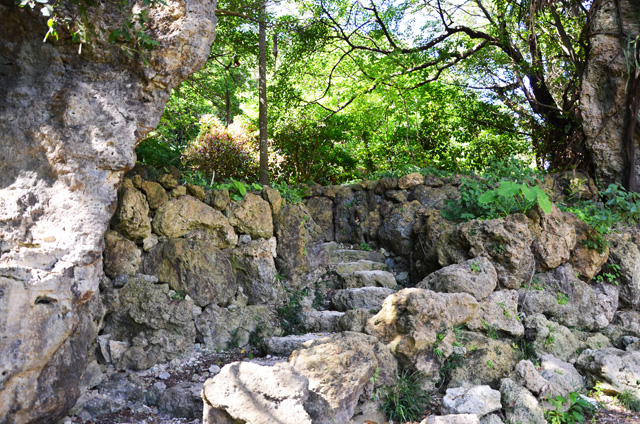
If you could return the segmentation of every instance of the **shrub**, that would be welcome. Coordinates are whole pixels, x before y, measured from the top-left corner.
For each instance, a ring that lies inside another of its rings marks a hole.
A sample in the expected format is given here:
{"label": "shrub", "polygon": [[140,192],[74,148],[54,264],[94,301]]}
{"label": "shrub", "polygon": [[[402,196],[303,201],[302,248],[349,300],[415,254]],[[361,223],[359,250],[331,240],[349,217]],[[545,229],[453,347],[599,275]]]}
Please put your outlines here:
{"label": "shrub", "polygon": [[225,128],[216,118],[210,115],[205,115],[201,121],[202,127],[200,133],[196,139],[188,145],[183,154],[183,160],[187,166],[208,176],[215,175],[215,179],[219,181],[232,178],[250,180],[255,180],[259,170],[259,164],[257,155],[258,149],[255,142],[252,138],[246,125],[238,124],[232,124],[229,128]]}

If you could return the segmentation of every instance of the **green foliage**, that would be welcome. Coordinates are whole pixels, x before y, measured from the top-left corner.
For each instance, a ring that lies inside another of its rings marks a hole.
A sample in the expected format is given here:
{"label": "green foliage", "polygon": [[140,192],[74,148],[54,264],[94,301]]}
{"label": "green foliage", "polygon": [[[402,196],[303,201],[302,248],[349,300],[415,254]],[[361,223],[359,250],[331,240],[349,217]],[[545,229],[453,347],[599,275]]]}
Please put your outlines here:
{"label": "green foliage", "polygon": [[444,217],[452,221],[468,221],[472,219],[493,219],[506,216],[511,213],[519,212],[526,213],[529,209],[537,204],[547,213],[551,209],[551,204],[547,195],[535,184],[537,172],[517,160],[513,159],[502,162],[492,163],[481,175],[464,178],[459,188],[460,198],[454,201],[450,201],[442,213]]}
{"label": "green foliage", "polygon": [[188,145],[183,154],[183,159],[186,165],[194,170],[200,171],[207,175],[215,175],[215,179],[221,180],[233,178],[251,180],[256,178],[258,171],[258,160],[256,156],[256,146],[247,128],[241,125],[237,125],[226,128],[214,117],[208,115],[203,121],[200,133],[196,139]]}
{"label": "green foliage", "polygon": [[369,244],[365,242],[361,242],[359,246],[360,248],[360,250],[366,251],[370,251],[371,249],[370,245]]}
{"label": "green foliage", "polygon": [[594,277],[594,281],[599,282],[605,282],[610,284],[619,285],[619,280],[621,276],[621,270],[619,265],[614,263],[607,263],[600,273]]}
{"label": "green foliage", "polygon": [[295,187],[297,186],[290,185],[284,182],[275,182],[271,184],[289,204],[297,204],[302,203],[303,197],[306,196],[306,188],[303,186]]}
{"label": "green foliage", "polygon": [[302,316],[303,307],[301,302],[309,293],[308,288],[292,291],[286,290],[289,295],[289,298],[286,304],[276,309],[285,335],[297,334],[299,326],[302,322],[303,314]]}
{"label": "green foliage", "polygon": [[[545,417],[550,424],[573,424],[586,422],[587,418],[595,413],[596,407],[583,398],[576,392],[572,392],[568,394],[568,399],[562,396],[557,396],[554,398],[548,399],[555,409],[545,410]],[[565,412],[564,410],[568,405],[568,408]]]}
{"label": "green foliage", "polygon": [[473,262],[471,265],[471,271],[477,273],[479,273],[481,270],[477,262]]}
{"label": "green foliage", "polygon": [[524,337],[519,339],[513,344],[513,348],[518,351],[518,361],[525,360],[530,360],[535,363],[538,358],[533,344]]}
{"label": "green foliage", "polygon": [[395,385],[383,388],[381,392],[381,409],[386,415],[389,420],[404,422],[420,421],[430,400],[428,393],[422,387],[424,378],[419,372],[410,372],[406,370],[397,376]]}
{"label": "green foliage", "polygon": [[627,409],[634,412],[640,412],[640,399],[632,392],[628,390],[624,390],[624,391],[617,395],[617,399],[620,404]]}
{"label": "green foliage", "polygon": [[569,303],[570,299],[568,295],[560,291],[557,294],[557,303],[560,305],[564,305],[568,303]]}
{"label": "green foliage", "polygon": [[537,186],[531,187],[525,184],[520,184],[510,181],[502,181],[496,190],[488,190],[481,195],[478,199],[479,204],[492,205],[505,217],[513,213],[520,212],[526,214],[531,208],[537,204],[547,214],[551,212],[552,204],[545,192]]}

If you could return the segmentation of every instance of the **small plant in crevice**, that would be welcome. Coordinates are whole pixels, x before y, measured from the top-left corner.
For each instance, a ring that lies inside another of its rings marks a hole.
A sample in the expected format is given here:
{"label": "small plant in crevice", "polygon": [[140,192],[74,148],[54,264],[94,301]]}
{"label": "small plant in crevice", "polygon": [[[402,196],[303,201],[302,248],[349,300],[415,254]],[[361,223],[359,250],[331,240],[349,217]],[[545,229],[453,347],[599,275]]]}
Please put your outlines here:
{"label": "small plant in crevice", "polygon": [[519,339],[512,344],[513,349],[517,351],[518,361],[525,360],[530,360],[535,364],[538,360],[537,354],[534,347],[533,343],[529,341],[525,337]]}
{"label": "small plant in crevice", "polygon": [[610,284],[619,285],[619,279],[622,277],[620,265],[613,263],[608,263],[604,268],[594,279],[595,282],[605,282]]}
{"label": "small plant in crevice", "polygon": [[292,291],[286,290],[289,294],[289,298],[286,304],[278,308],[277,311],[281,326],[284,332],[284,335],[289,335],[296,334],[303,318],[302,312],[303,310],[302,302],[303,298],[307,296],[309,292],[309,288],[305,288]]}
{"label": "small plant in crevice", "polygon": [[453,371],[460,366],[461,366],[464,360],[464,355],[455,352],[448,356],[445,360],[439,370],[439,380],[435,385],[440,389],[446,388],[451,380],[452,374]]}
{"label": "small plant in crevice", "polygon": [[553,409],[545,410],[545,418],[549,424],[577,424],[585,422],[591,416],[596,412],[596,407],[583,398],[576,392],[571,392],[566,397],[560,396],[547,399],[553,405]]}
{"label": "small plant in crevice", "polygon": [[371,249],[370,245],[369,244],[365,242],[361,242],[360,245],[360,250],[365,251],[370,251]]}
{"label": "small plant in crevice", "polygon": [[471,265],[471,271],[475,273],[479,273],[481,270],[479,264],[477,262],[473,262]]}
{"label": "small plant in crevice", "polygon": [[569,296],[563,292],[559,291],[558,290],[557,297],[557,303],[560,305],[566,305],[570,300]]}
{"label": "small plant in crevice", "polygon": [[625,390],[617,395],[617,399],[620,405],[629,410],[635,412],[640,412],[640,399],[634,394],[630,390]]}
{"label": "small plant in crevice", "polygon": [[285,200],[290,204],[297,204],[302,203],[303,197],[307,195],[306,188],[302,187],[297,187],[289,185],[283,182],[274,182],[270,185],[276,189]]}
{"label": "small plant in crevice", "polygon": [[424,414],[426,408],[431,399],[427,391],[422,388],[423,384],[424,378],[419,372],[411,372],[405,370],[397,376],[395,384],[381,389],[380,394],[381,403],[380,408],[385,414],[389,420],[404,422],[408,422],[419,421]]}

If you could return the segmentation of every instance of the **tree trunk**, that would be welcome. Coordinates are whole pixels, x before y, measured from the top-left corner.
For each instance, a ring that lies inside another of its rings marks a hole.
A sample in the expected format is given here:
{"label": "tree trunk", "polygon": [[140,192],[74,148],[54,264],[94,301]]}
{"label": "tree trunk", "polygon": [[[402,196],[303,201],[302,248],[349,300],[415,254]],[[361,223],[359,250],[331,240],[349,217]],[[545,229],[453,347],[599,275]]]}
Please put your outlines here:
{"label": "tree trunk", "polygon": [[260,161],[259,182],[263,185],[269,185],[268,154],[268,142],[267,119],[267,109],[266,62],[266,1],[262,7],[260,15],[259,30],[259,122],[259,139]]}
{"label": "tree trunk", "polygon": [[591,152],[595,169],[595,176],[599,184],[605,187],[611,183],[621,184],[631,189],[635,189],[637,179],[640,174],[640,164],[637,163],[639,143],[638,134],[629,130],[638,117],[632,115],[637,108],[631,107],[635,97],[630,91],[634,85],[633,77],[634,67],[630,67],[625,52],[629,46],[629,41],[634,40],[640,33],[640,4],[635,0],[600,0],[591,11],[591,25],[589,33],[591,48],[583,80],[580,101],[580,109],[586,140],[587,149]]}

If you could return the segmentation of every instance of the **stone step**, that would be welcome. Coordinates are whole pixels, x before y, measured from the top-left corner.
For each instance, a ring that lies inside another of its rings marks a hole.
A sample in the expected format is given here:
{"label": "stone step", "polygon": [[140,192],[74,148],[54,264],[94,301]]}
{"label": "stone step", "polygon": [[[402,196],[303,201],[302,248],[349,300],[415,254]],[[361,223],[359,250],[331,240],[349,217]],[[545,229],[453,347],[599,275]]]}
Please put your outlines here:
{"label": "stone step", "polygon": [[324,310],[323,311],[313,310],[309,310],[302,315],[304,315],[301,326],[303,330],[310,333],[317,332],[339,332],[339,320],[344,314],[344,312]]}
{"label": "stone step", "polygon": [[393,289],[382,287],[362,287],[360,288],[354,288],[339,290],[334,294],[331,302],[331,306],[334,310],[345,312],[354,309],[363,309],[376,312],[380,310],[384,301],[387,297],[395,292]]}
{"label": "stone step", "polygon": [[265,355],[267,354],[280,357],[287,357],[304,342],[317,339],[321,337],[327,336],[331,333],[307,333],[307,334],[283,336],[281,337],[271,337],[263,339],[260,345],[260,349]]}
{"label": "stone step", "polygon": [[377,262],[384,263],[385,257],[383,253],[377,250],[369,250],[371,251],[362,250],[346,249],[340,244],[333,242],[323,244],[323,248],[328,255],[329,263],[332,264],[336,264],[348,262],[356,262],[360,260],[367,260]]}
{"label": "stone step", "polygon": [[335,265],[335,271],[340,275],[348,274],[359,271],[372,271],[377,270],[384,271],[388,271],[389,267],[383,263],[364,259],[354,262],[345,262]]}
{"label": "stone step", "polygon": [[371,271],[358,271],[346,274],[340,275],[340,279],[342,280],[342,289],[369,287],[384,287],[392,289],[396,289],[397,282],[394,276],[391,272],[379,270],[373,270]]}

